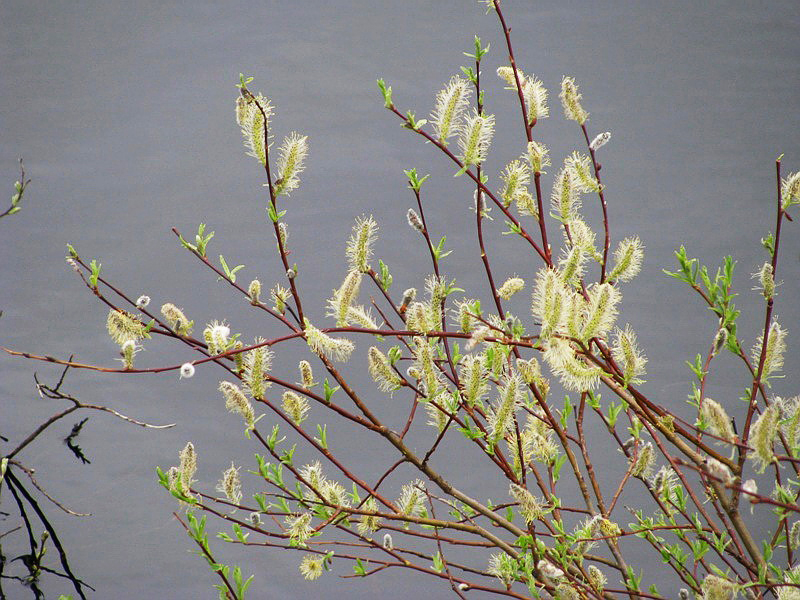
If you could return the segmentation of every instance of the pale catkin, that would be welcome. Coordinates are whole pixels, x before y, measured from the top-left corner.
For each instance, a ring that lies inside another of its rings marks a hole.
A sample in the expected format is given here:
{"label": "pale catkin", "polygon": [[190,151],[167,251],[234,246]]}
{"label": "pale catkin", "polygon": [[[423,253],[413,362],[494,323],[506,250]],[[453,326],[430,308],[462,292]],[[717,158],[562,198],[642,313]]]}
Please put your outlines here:
{"label": "pale catkin", "polygon": [[346,254],[350,270],[365,273],[369,272],[370,268],[369,262],[372,255],[372,248],[377,237],[378,226],[372,215],[367,217],[363,216],[357,218],[353,227],[351,236],[349,237],[346,248]]}
{"label": "pale catkin", "polygon": [[279,157],[277,165],[278,173],[278,178],[275,182],[274,187],[275,196],[288,195],[300,186],[299,174],[305,169],[305,163],[308,152],[307,137],[293,132],[285,138],[279,150]]}
{"label": "pale catkin", "polygon": [[493,447],[501,440],[510,429],[514,421],[515,413],[520,404],[521,398],[521,379],[516,373],[505,378],[499,389],[499,396],[494,403],[489,415],[489,426],[490,432],[487,441],[488,444]]}
{"label": "pale catkin", "polygon": [[121,347],[128,341],[136,342],[147,336],[146,330],[146,326],[133,315],[122,310],[111,309],[108,314],[107,319],[107,330],[112,340]]}
{"label": "pale catkin", "polygon": [[236,413],[242,416],[247,426],[252,427],[254,423],[254,412],[251,402],[237,385],[223,380],[219,385],[219,389],[225,400],[226,409],[231,412]]}
{"label": "pale catkin", "polygon": [[636,334],[630,325],[626,325],[625,329],[616,329],[613,341],[612,352],[614,359],[622,369],[625,386],[631,383],[638,384],[642,383],[641,377],[646,373],[645,368],[648,360],[639,348]]}
{"label": "pale catkin", "polygon": [[304,325],[304,331],[307,343],[310,349],[318,355],[336,360],[342,362],[347,361],[356,347],[353,343],[343,338],[333,338],[312,325],[306,318]]}
{"label": "pale catkin", "polygon": [[269,100],[260,94],[254,95],[248,92],[243,92],[243,97],[237,98],[236,109],[237,121],[241,128],[245,145],[248,151],[248,155],[255,157],[262,165],[266,165],[266,154],[269,141],[265,139],[265,132],[269,126],[269,120],[273,112],[273,108]]}
{"label": "pale catkin", "polygon": [[564,318],[564,304],[567,294],[558,272],[553,269],[544,268],[538,272],[534,286],[532,298],[532,316],[541,323],[541,338],[547,338],[560,329]]}
{"label": "pale catkin", "polygon": [[544,516],[544,507],[542,501],[533,496],[527,489],[519,485],[512,483],[510,486],[509,493],[515,500],[518,503],[519,511],[526,523],[529,524]]}
{"label": "pale catkin", "polygon": [[583,108],[580,102],[582,95],[578,92],[578,87],[573,77],[565,76],[562,80],[560,97],[566,118],[578,122],[581,126],[585,123],[589,115]]}
{"label": "pale catkin", "polygon": [[353,270],[348,273],[340,287],[335,291],[332,297],[328,302],[329,310],[327,315],[335,317],[338,328],[349,325],[348,316],[349,310],[358,296],[362,275],[360,271]]}
{"label": "pale catkin", "polygon": [[524,289],[525,283],[523,279],[518,277],[513,277],[508,279],[498,288],[497,293],[499,297],[505,300],[509,300],[513,295],[521,291]]}
{"label": "pale catkin", "polygon": [[788,447],[793,451],[796,457],[800,452],[800,395],[788,400],[784,400],[780,402],[783,418],[782,430],[786,438]]}
{"label": "pale catkin", "polygon": [[481,357],[472,355],[465,355],[461,361],[459,371],[459,376],[462,383],[465,400],[468,406],[482,405],[482,401],[488,390],[488,373]]}
{"label": "pale catkin", "polygon": [[[265,379],[272,365],[273,352],[266,346],[262,346],[252,349],[246,352],[243,359],[243,375],[242,380],[251,396],[256,399],[263,399],[266,389],[272,384]],[[255,344],[259,344],[265,341],[261,338],[256,338]]]}
{"label": "pale catkin", "polygon": [[626,282],[632,280],[640,272],[644,256],[644,247],[641,241],[637,236],[622,239],[614,252],[615,265],[607,278],[611,281],[619,281]]}
{"label": "pale catkin", "polygon": [[188,495],[191,485],[194,481],[194,476],[197,469],[197,455],[193,444],[188,442],[179,455],[179,467],[181,484],[184,494]]}
{"label": "pale catkin", "polygon": [[717,402],[709,397],[702,400],[701,416],[706,423],[709,431],[714,435],[721,438],[726,441],[733,442],[735,435],[731,420],[724,408]]}
{"label": "pale catkin", "polygon": [[604,337],[613,325],[617,315],[617,305],[621,298],[619,291],[609,283],[594,284],[588,291],[589,301],[587,312],[587,318],[581,336],[582,341],[586,342],[595,337]]}
{"label": "pale catkin", "polygon": [[568,223],[572,220],[578,217],[578,212],[581,206],[579,190],[575,175],[570,169],[563,168],[556,174],[551,195],[551,206],[554,214],[562,223]]}
{"label": "pale catkin", "polygon": [[575,151],[565,161],[565,168],[569,169],[573,174],[580,190],[585,193],[598,192],[601,188],[599,183],[592,172],[592,162],[590,157],[579,152]]}
{"label": "pale catkin", "polygon": [[459,146],[461,150],[460,158],[465,166],[478,165],[486,159],[494,132],[495,119],[493,115],[486,115],[474,111],[472,115],[467,116],[459,129]]}
{"label": "pale catkin", "polygon": [[178,307],[171,303],[164,303],[161,308],[161,313],[167,322],[170,328],[180,335],[188,336],[191,333],[193,324]]}
{"label": "pale catkin", "polygon": [[527,151],[525,158],[527,159],[533,173],[543,173],[542,169],[547,166],[551,166],[548,147],[544,144],[536,141],[530,141],[527,146]]}
{"label": "pale catkin", "polygon": [[224,471],[221,479],[217,486],[216,490],[224,493],[226,498],[233,504],[239,504],[242,498],[241,486],[241,482],[239,474],[239,468],[232,463],[230,467]]}
{"label": "pale catkin", "polygon": [[452,134],[460,128],[463,110],[468,106],[471,89],[468,81],[458,76],[453,76],[445,87],[436,96],[434,109],[431,115],[431,122],[439,142],[445,143]]}
{"label": "pale catkin", "polygon": [[766,468],[770,464],[775,460],[773,446],[778,434],[780,422],[780,415],[779,406],[775,402],[763,411],[750,430],[749,443],[753,450],[747,456],[754,461],[757,473],[762,473]]}
{"label": "pale catkin", "polygon": [[317,384],[314,380],[313,371],[311,366],[309,362],[305,360],[301,360],[298,365],[298,368],[300,373],[302,386],[307,390],[312,388]]}
{"label": "pale catkin", "polygon": [[520,160],[514,160],[505,167],[500,176],[504,183],[503,189],[500,191],[504,206],[508,206],[521,195],[527,194],[527,190],[526,186],[530,183],[530,174],[528,166]]}
{"label": "pale catkin", "polygon": [[407,516],[419,517],[425,513],[424,501],[425,497],[424,490],[424,483],[420,480],[416,480],[402,486],[400,497],[397,502],[400,513]]}
{"label": "pale catkin", "polygon": [[309,408],[308,401],[300,395],[292,391],[288,390],[282,394],[282,407],[284,411],[295,424],[300,425],[306,419]]}
{"label": "pale catkin", "polygon": [[[766,381],[771,376],[778,371],[782,370],[784,362],[784,354],[786,350],[786,343],[787,331],[781,327],[777,321],[773,321],[770,326],[762,371],[761,370],[762,379]],[[763,334],[757,340],[751,351],[751,357],[754,365],[758,365],[760,362],[763,344]]]}
{"label": "pale catkin", "polygon": [[394,370],[389,360],[386,356],[379,348],[372,346],[368,352],[368,371],[380,390],[384,392],[391,392],[401,387],[403,381]]}

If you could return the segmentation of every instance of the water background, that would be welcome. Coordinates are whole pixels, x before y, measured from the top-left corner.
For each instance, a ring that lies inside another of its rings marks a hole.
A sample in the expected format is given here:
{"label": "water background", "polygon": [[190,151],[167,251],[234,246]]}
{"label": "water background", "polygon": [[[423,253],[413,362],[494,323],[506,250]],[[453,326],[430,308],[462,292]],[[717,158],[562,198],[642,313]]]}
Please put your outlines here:
{"label": "water background", "polygon": [[[524,149],[516,99],[492,73],[505,57],[499,23],[471,0],[346,2],[38,2],[7,0],[0,5],[0,193],[10,197],[20,154],[33,180],[21,214],[0,221],[0,345],[105,365],[114,365],[115,349],[104,330],[106,312],[64,263],[65,243],[103,264],[103,274],[135,297],[142,294],[183,306],[198,325],[223,317],[246,339],[279,331],[177,245],[170,226],[190,235],[200,221],[216,232],[209,254],[247,265],[239,276],[272,284],[281,276],[264,210],[265,198],[258,164],[245,155],[232,111],[238,72],[246,72],[277,107],[273,128],[279,137],[295,130],[309,135],[311,152],[302,187],[286,203],[293,258],[312,321],[323,322],[324,301],[345,274],[344,240],[355,215],[373,213],[383,228],[377,253],[392,267],[395,293],[422,284],[429,258],[403,220],[413,198],[405,186],[402,168],[433,174],[424,194],[429,225],[454,251],[443,266],[473,296],[484,282],[472,228],[471,190],[442,156],[405,130],[383,108],[374,80],[382,76],[393,86],[396,105],[427,115],[436,92],[464,61],[475,32],[492,45],[484,69],[488,110],[498,116],[496,140],[486,169],[493,176]],[[755,338],[764,315],[749,275],[765,260],[759,241],[774,224],[774,159],[784,152],[787,171],[800,169],[800,36],[800,6],[794,2],[535,2],[506,1],[519,66],[537,75],[551,91],[552,116],[536,127],[535,136],[550,146],[555,162],[583,143],[576,125],[563,119],[555,96],[562,74],[574,75],[581,86],[592,135],[609,129],[613,139],[600,153],[614,235],[640,235],[648,249],[640,278],[625,287],[622,321],[633,324],[650,359],[648,394],[682,412],[690,375],[683,361],[707,349],[716,326],[696,296],[662,274],[678,244],[711,265],[728,253],[735,255],[744,340]],[[205,367],[192,380],[179,382],[176,375],[106,376],[83,371],[70,373],[66,389],[87,402],[105,403],[138,419],[179,425],[169,431],[147,431],[95,413],[79,438],[93,464],[78,465],[61,443],[75,420],[61,422],[20,456],[48,489],[73,509],[94,514],[90,519],[74,519],[49,508],[77,573],[97,588],[96,598],[213,598],[213,578],[171,515],[176,503],[157,485],[153,467],[172,465],[186,440],[194,441],[200,456],[199,478],[209,491],[231,460],[245,464],[252,453],[236,418],[225,413],[215,388],[221,373]],[[241,552],[225,547],[221,556],[257,575],[252,598],[367,598],[448,597],[447,585],[400,572],[361,581],[333,577],[313,585],[300,581],[294,552]],[[32,372],[52,381],[58,370],[43,364],[0,355],[1,433],[16,441],[60,406],[37,397]],[[330,421],[332,448],[372,479],[394,456],[371,438],[354,435],[343,422]],[[784,280],[776,311],[797,345],[798,223],[786,225],[779,280]],[[455,436],[435,463],[466,491],[485,501],[494,478],[477,468],[481,456],[462,452]],[[531,281],[538,264],[521,244],[500,235],[498,217],[488,249],[498,279],[517,274]],[[746,379],[733,359],[723,358],[708,394],[734,407]],[[149,342],[140,365],[176,364],[192,357],[184,346]],[[363,371],[353,377],[387,419],[405,411],[377,394]],[[790,376],[772,386],[777,395],[796,395],[797,352],[790,352],[785,369]],[[299,355],[289,346],[276,363],[292,378]],[[48,578],[47,593],[69,592],[63,582]],[[587,217],[596,226],[599,209],[587,199]],[[527,318],[527,299],[519,299],[512,311]],[[606,473],[616,477],[624,467],[616,457]],[[600,435],[592,449],[611,456]],[[10,598],[28,593],[9,588]]]}

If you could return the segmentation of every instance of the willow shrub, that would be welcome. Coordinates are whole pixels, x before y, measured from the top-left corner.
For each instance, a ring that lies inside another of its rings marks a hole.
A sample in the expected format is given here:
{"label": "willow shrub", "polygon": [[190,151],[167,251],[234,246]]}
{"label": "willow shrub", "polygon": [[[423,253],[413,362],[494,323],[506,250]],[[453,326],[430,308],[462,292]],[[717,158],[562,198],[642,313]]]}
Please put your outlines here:
{"label": "willow shrub", "polygon": [[[498,0],[484,0],[488,12],[499,19],[511,64],[496,70],[518,102],[527,143],[503,170],[489,173],[482,166],[493,143],[495,119],[484,104],[480,63],[487,49],[477,37],[467,65],[438,91],[428,120],[394,103],[391,87],[378,80],[387,112],[455,169],[454,187],[474,194],[475,226],[487,289],[467,295],[443,270],[444,240],[436,241],[424,215],[424,177],[414,170],[405,171],[413,197],[406,219],[431,259],[419,274],[420,289],[394,290],[388,266],[374,258],[381,215],[357,217],[345,248],[348,270],[327,303],[328,322],[311,322],[302,293],[302,268],[289,261],[288,229],[308,150],[308,137],[293,132],[274,148],[271,100],[251,90],[252,78],[241,75],[235,113],[249,154],[256,159],[267,188],[266,210],[283,270],[268,284],[241,281],[221,256],[219,266],[207,254],[212,234],[201,225],[194,239],[179,238],[183,246],[276,326],[246,340],[223,320],[199,326],[173,302],[153,311],[146,296],[133,301],[101,277],[97,262],[85,263],[71,247],[67,261],[109,308],[107,330],[122,352],[122,368],[102,371],[128,374],[172,370],[187,380],[200,368],[220,368],[219,403],[241,419],[244,434],[256,448],[255,460],[235,456],[214,490],[197,469],[198,452],[190,442],[179,452],[179,465],[158,471],[160,481],[186,511],[177,516],[218,576],[221,598],[241,598],[253,580],[220,560],[208,537],[209,521],[224,529],[216,536],[227,543],[296,551],[299,574],[312,581],[330,571],[377,577],[390,567],[428,574],[463,599],[480,593],[514,597],[593,598],[800,598],[800,571],[792,569],[799,547],[800,400],[771,396],[770,380],[780,376],[788,333],[773,316],[781,231],[800,198],[800,173],[783,176],[777,160],[776,230],[764,239],[765,263],[755,276],[764,302],[763,330],[755,341],[738,336],[731,257],[713,274],[680,248],[673,277],[687,285],[718,323],[716,333],[690,366],[693,421],[681,418],[647,395],[646,358],[634,330],[619,319],[623,290],[641,269],[644,246],[639,237],[612,240],[598,158],[611,134],[592,131],[577,81],[564,76],[557,101],[537,78],[516,65],[508,27]],[[452,450],[471,445],[506,484],[481,494],[489,503],[466,494],[437,465],[437,451],[446,445]],[[367,479],[336,455],[355,428],[393,449],[397,459],[376,479]],[[484,237],[509,233],[538,266],[525,278],[498,279],[500,258],[485,251]],[[732,352],[749,382],[743,399],[711,399],[704,393],[717,357]],[[536,135],[536,124],[554,111],[575,122],[582,144],[560,161]],[[184,344],[188,356],[204,355],[181,365],[138,368],[135,355],[153,336]],[[295,372],[281,373],[272,368],[274,353],[297,338],[308,344]],[[661,592],[642,574],[647,552],[663,563],[658,580],[672,577],[671,589]],[[529,312],[514,316],[503,305],[517,293],[531,299]],[[584,203],[603,213],[603,230],[596,231],[582,218]],[[388,423],[378,413],[385,403],[406,407],[406,417]],[[609,434],[603,447],[587,447],[586,423]],[[625,474],[618,480],[598,476],[597,461],[604,467],[617,460]],[[347,377],[366,368],[375,385],[359,390]],[[631,487],[642,505],[623,508],[618,498]],[[426,447],[409,443],[409,432],[425,430]],[[331,420],[321,424],[309,419],[311,406]],[[366,360],[351,358],[357,344],[367,349]],[[489,226],[488,211],[503,215]],[[487,306],[472,297],[492,298]]]}

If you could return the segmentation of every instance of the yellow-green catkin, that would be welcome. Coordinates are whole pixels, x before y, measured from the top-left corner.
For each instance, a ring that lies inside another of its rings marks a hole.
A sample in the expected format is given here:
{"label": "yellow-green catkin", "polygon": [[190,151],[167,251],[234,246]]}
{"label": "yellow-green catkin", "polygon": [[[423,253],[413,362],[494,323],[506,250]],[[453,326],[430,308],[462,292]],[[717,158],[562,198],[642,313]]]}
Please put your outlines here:
{"label": "yellow-green catkin", "polygon": [[425,514],[424,500],[425,502],[424,483],[420,480],[416,480],[402,486],[400,497],[397,502],[400,514],[408,516],[418,517]]}
{"label": "yellow-green catkin", "polygon": [[[777,321],[773,321],[770,326],[763,367],[761,372],[762,380],[766,380],[777,372],[782,370],[784,362],[784,354],[786,350],[786,341],[787,331],[781,327]],[[751,357],[754,365],[758,365],[761,357],[763,342],[763,334],[758,339],[751,352]]]}
{"label": "yellow-green catkin", "polygon": [[136,342],[147,337],[146,326],[134,316],[129,313],[115,309],[111,309],[108,314],[107,321],[107,331],[114,342],[121,346],[130,341]]}
{"label": "yellow-green catkin", "polygon": [[599,183],[592,172],[593,166],[590,157],[575,150],[565,161],[565,168],[571,170],[574,175],[580,191],[587,193],[600,191],[601,187]]}
{"label": "yellow-green catkin", "polygon": [[730,417],[722,406],[717,402],[710,398],[703,398],[700,413],[702,419],[706,424],[709,431],[714,435],[721,438],[726,441],[733,442],[735,435]]}
{"label": "yellow-green catkin", "polygon": [[[369,536],[381,527],[382,518],[375,515],[369,514],[363,514],[360,518],[357,524],[357,529],[360,535],[365,536]],[[364,503],[361,508],[364,511],[368,513],[378,511],[378,506],[374,497],[370,496]]]}
{"label": "yellow-green catkin", "polygon": [[576,291],[571,291],[567,296],[566,302],[567,306],[566,311],[566,331],[569,336],[573,338],[579,339],[586,319],[586,314],[588,303],[580,293]]}
{"label": "yellow-green catkin", "polygon": [[521,380],[518,374],[514,374],[506,377],[499,389],[499,396],[493,405],[488,419],[490,431],[487,442],[492,448],[503,438],[513,425],[515,413],[520,404],[521,398]]}
{"label": "yellow-green catkin", "polygon": [[253,428],[255,418],[253,408],[251,403],[242,390],[237,385],[223,380],[219,385],[219,389],[225,400],[226,409],[231,412],[239,414],[244,420],[248,428]]}
{"label": "yellow-green catkin", "polygon": [[250,283],[248,287],[248,294],[251,304],[255,305],[259,304],[260,300],[261,288],[261,282],[257,279],[253,279]]}
{"label": "yellow-green catkin", "polygon": [[379,348],[372,346],[368,352],[368,369],[371,376],[381,391],[386,392],[392,392],[402,386],[403,381],[394,370],[389,360],[386,356]]}
{"label": "yellow-green catkin", "polygon": [[434,328],[439,329],[442,327],[442,308],[446,295],[447,284],[446,279],[432,275],[425,280],[425,288],[429,298],[428,303],[432,324]]}
{"label": "yellow-green catkin", "polygon": [[260,94],[254,95],[243,90],[243,95],[237,99],[236,110],[237,121],[241,128],[245,146],[248,150],[248,154],[256,158],[262,165],[266,165],[266,154],[268,142],[265,138],[265,132],[273,112],[273,108],[269,100]]}
{"label": "yellow-green catkin", "polygon": [[161,308],[161,313],[169,326],[171,328],[179,335],[187,336],[191,333],[193,326],[193,321],[188,320],[183,311],[173,304],[171,303],[164,303]]}
{"label": "yellow-green catkin", "polygon": [[472,407],[476,405],[482,406],[482,401],[488,390],[488,373],[481,357],[472,355],[467,355],[462,358],[460,365],[459,372],[460,381],[462,383],[465,400],[468,406]]}
{"label": "yellow-green catkin", "polygon": [[518,505],[518,509],[526,524],[529,524],[541,518],[544,514],[544,506],[542,501],[534,496],[525,488],[519,485],[512,483],[510,485],[509,494],[514,498]]}
{"label": "yellow-green catkin", "polygon": [[564,229],[565,237],[565,242],[572,246],[576,246],[582,249],[583,252],[591,256],[598,262],[602,262],[602,256],[596,251],[595,244],[596,234],[583,220],[576,218],[570,222],[569,227],[570,235],[568,238]]}
{"label": "yellow-green catkin", "polygon": [[558,219],[564,223],[568,223],[572,220],[578,217],[578,212],[581,206],[579,190],[575,175],[570,169],[563,168],[556,174],[553,186],[553,190],[551,194],[551,206],[554,214]]}
{"label": "yellow-green catkin", "polygon": [[791,205],[800,203],[800,172],[795,172],[783,179],[781,183],[781,190],[782,206],[783,210],[788,209]]}
{"label": "yellow-green catkin", "polygon": [[562,80],[560,97],[566,118],[578,122],[581,126],[585,123],[589,115],[583,108],[580,102],[582,95],[578,92],[578,87],[573,77],[564,76]]}
{"label": "yellow-green catkin", "polygon": [[536,141],[530,141],[527,146],[527,152],[525,156],[527,159],[533,173],[542,173],[544,167],[551,166],[548,147],[544,144]]}
{"label": "yellow-green catkin", "polygon": [[435,362],[435,357],[433,347],[425,337],[414,337],[412,349],[415,357],[414,365],[422,375],[422,380],[425,385],[426,395],[428,399],[433,399],[439,393],[441,386],[440,374]]}
{"label": "yellow-green catkin", "polygon": [[290,290],[280,285],[277,285],[270,290],[270,294],[273,302],[274,310],[281,314],[285,313],[287,302],[291,295]]}
{"label": "yellow-green catkin", "polygon": [[[549,115],[549,108],[547,104],[547,91],[540,80],[533,76],[524,74],[521,70],[517,69],[517,74],[525,103],[527,116],[529,125],[533,125],[539,120]],[[497,69],[497,75],[503,79],[508,85],[507,89],[516,91],[518,89],[513,67],[507,66],[502,66]]]}
{"label": "yellow-green catkin", "polygon": [[760,289],[766,300],[772,299],[774,297],[776,284],[775,283],[772,263],[766,262],[757,273],[755,273],[753,277],[759,280],[759,286],[755,289]]}
{"label": "yellow-green catkin", "polygon": [[422,333],[427,333],[434,330],[434,326],[431,320],[431,310],[426,303],[416,301],[410,304],[406,312],[406,327],[411,331]]}
{"label": "yellow-green catkin", "polygon": [[244,366],[244,353],[240,351],[245,345],[238,339],[233,345],[233,350],[237,351],[233,356],[235,367],[235,373],[242,373]]}
{"label": "yellow-green catkin", "polygon": [[524,289],[525,283],[523,279],[518,277],[513,277],[506,280],[497,290],[498,296],[508,301],[513,295]]}
{"label": "yellow-green catkin", "polygon": [[640,272],[644,256],[644,247],[641,241],[637,236],[622,239],[614,252],[615,265],[608,276],[608,280],[626,282],[632,280]]}
{"label": "yellow-green catkin", "polygon": [[588,569],[588,576],[589,582],[592,587],[595,591],[602,592],[607,582],[607,578],[599,568],[594,565],[590,565]]}
{"label": "yellow-green catkin", "polygon": [[472,115],[466,117],[463,123],[459,128],[460,135],[459,140],[459,146],[461,150],[461,160],[465,166],[478,165],[486,159],[494,132],[495,119],[493,115],[485,115],[474,111]]}
{"label": "yellow-green catkin", "polygon": [[782,427],[783,434],[786,438],[787,444],[796,456],[800,453],[800,395],[790,399],[780,401],[783,422]]}
{"label": "yellow-green catkin", "polygon": [[[271,350],[265,346],[261,346],[248,351],[245,355],[243,361],[243,381],[252,397],[260,400],[264,398],[265,390],[271,384],[264,379],[271,367],[273,354]],[[257,344],[263,342],[260,338],[255,340]]]}
{"label": "yellow-green catkin", "polygon": [[701,587],[702,591],[702,600],[733,600],[738,596],[739,586],[728,580],[715,575],[709,574],[704,579]]}
{"label": "yellow-green catkin", "polygon": [[373,316],[370,309],[358,304],[357,306],[350,306],[347,312],[347,322],[353,324],[358,325],[366,329],[378,329],[378,325]]}
{"label": "yellow-green catkin", "polygon": [[468,106],[471,89],[468,81],[458,76],[453,76],[445,87],[437,94],[433,111],[430,117],[437,139],[446,145],[448,137],[460,129],[463,110]]}
{"label": "yellow-green catkin", "polygon": [[504,552],[500,553],[491,554],[488,564],[487,572],[496,577],[505,586],[509,586],[515,581],[517,568],[516,562],[514,558]]}
{"label": "yellow-green catkin", "polygon": [[277,165],[278,169],[278,178],[275,182],[274,187],[274,192],[276,196],[283,195],[287,195],[299,187],[300,183],[299,175],[304,170],[308,149],[307,136],[302,136],[294,132],[285,138],[279,150],[279,157]]}
{"label": "yellow-green catkin", "polygon": [[432,401],[426,403],[425,407],[428,414],[428,420],[427,424],[436,428],[439,433],[443,431],[449,420],[449,414],[443,410],[439,408],[448,399],[448,395],[444,394],[440,394]]}
{"label": "yellow-green catkin", "polygon": [[465,298],[456,302],[455,312],[457,324],[459,329],[462,333],[471,333],[478,322],[476,316],[480,316],[480,304],[478,300]]}
{"label": "yellow-green catkin", "polygon": [[569,390],[583,392],[595,388],[599,383],[599,379],[603,371],[597,367],[588,364],[576,354],[569,341],[562,338],[555,337],[549,339],[544,354],[544,358],[554,374],[558,377],[563,386]]}
{"label": "yellow-green catkin", "polygon": [[360,271],[350,271],[345,278],[338,290],[334,290],[333,296],[329,301],[329,315],[335,317],[337,326],[343,327],[348,325],[348,311],[357,297],[359,292],[362,275]]}
{"label": "yellow-green catkin", "polygon": [[638,384],[642,383],[641,376],[645,374],[645,369],[647,362],[646,358],[639,348],[636,335],[630,325],[626,325],[625,329],[616,329],[613,342],[612,351],[612,356],[622,370],[625,386],[631,383]]}
{"label": "yellow-green catkin", "polygon": [[303,556],[298,569],[305,579],[311,581],[318,579],[324,573],[324,556],[308,554]]}
{"label": "yellow-green catkin", "polygon": [[588,291],[589,303],[587,309],[587,318],[580,338],[585,342],[594,337],[604,337],[613,325],[617,315],[617,305],[621,298],[619,291],[609,283],[594,284]]}
{"label": "yellow-green catkin", "polygon": [[752,449],[748,456],[754,461],[757,473],[762,473],[766,468],[770,464],[775,460],[773,445],[778,435],[780,420],[780,413],[779,406],[775,402],[766,408],[752,426],[748,442]]}
{"label": "yellow-green catkin", "polygon": [[305,360],[301,360],[298,365],[299,370],[301,378],[301,384],[305,389],[309,390],[315,386],[316,382],[314,381],[313,372],[312,368],[309,362]]}
{"label": "yellow-green catkin", "polygon": [[800,520],[795,521],[790,530],[789,538],[789,542],[791,549],[795,551],[800,550]]}
{"label": "yellow-green catkin", "polygon": [[132,370],[134,366],[135,355],[141,347],[133,340],[127,340],[122,344],[121,349],[122,361],[124,369],[128,370]]}
{"label": "yellow-green catkin", "polygon": [[372,247],[377,237],[378,226],[372,215],[367,217],[363,216],[357,218],[353,228],[352,233],[348,240],[346,248],[346,254],[350,270],[362,273],[369,272],[370,268],[369,262],[372,255]]}
{"label": "yellow-green catkin", "polygon": [[530,182],[530,174],[528,165],[519,160],[514,160],[505,167],[500,176],[504,183],[501,193],[503,204],[507,207],[522,194],[527,194],[527,186]]}
{"label": "yellow-green catkin", "polygon": [[560,274],[561,280],[565,285],[579,285],[580,281],[583,276],[584,266],[587,256],[583,248],[576,244],[571,247],[561,258],[558,266]]}
{"label": "yellow-green catkin", "polygon": [[215,321],[207,325],[203,332],[204,338],[210,354],[220,354],[227,350],[230,332],[230,328],[223,323]]}
{"label": "yellow-green catkin", "polygon": [[282,394],[282,407],[284,411],[295,424],[299,425],[306,419],[309,408],[309,405],[306,399],[293,391],[287,390]]}
{"label": "yellow-green catkin", "polygon": [[553,269],[541,269],[537,274],[532,297],[532,316],[541,323],[541,329],[540,336],[546,339],[561,328],[564,317],[564,306],[567,295],[566,291],[557,271]]}
{"label": "yellow-green catkin", "polygon": [[655,462],[655,451],[652,443],[648,442],[640,448],[635,458],[631,471],[631,476],[636,477],[645,478],[649,476]]}
{"label": "yellow-green catkin", "polygon": [[319,356],[333,359],[342,362],[348,360],[355,348],[354,344],[348,340],[341,338],[333,338],[312,325],[306,318],[304,324],[305,338],[309,348]]}
{"label": "yellow-green catkin", "polygon": [[194,476],[197,469],[197,457],[194,446],[191,442],[188,442],[179,455],[179,462],[180,479],[183,491],[185,495],[189,494],[190,487],[194,481]]}
{"label": "yellow-green catkin", "polygon": [[299,515],[288,515],[284,520],[291,543],[298,546],[305,547],[305,542],[310,538],[314,531],[311,526],[312,516],[310,513],[303,513]]}
{"label": "yellow-green catkin", "polygon": [[217,486],[216,490],[224,493],[226,498],[233,504],[239,504],[242,497],[241,486],[241,482],[239,474],[239,468],[232,463],[230,467],[224,471],[221,479]]}

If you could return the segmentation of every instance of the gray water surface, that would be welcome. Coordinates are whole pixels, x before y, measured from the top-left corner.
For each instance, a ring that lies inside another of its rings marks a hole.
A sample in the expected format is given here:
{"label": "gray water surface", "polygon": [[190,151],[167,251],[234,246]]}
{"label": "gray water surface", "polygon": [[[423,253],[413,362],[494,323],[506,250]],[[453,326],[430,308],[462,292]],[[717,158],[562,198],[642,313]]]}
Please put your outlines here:
{"label": "gray water surface", "polygon": [[[239,279],[281,280],[258,164],[245,155],[232,109],[240,70],[278,107],[273,125],[278,137],[295,130],[309,135],[311,152],[302,187],[286,202],[293,252],[311,319],[322,323],[324,301],[345,274],[344,239],[356,214],[373,213],[383,228],[377,255],[390,263],[397,291],[422,284],[429,260],[403,218],[412,201],[401,169],[414,167],[433,176],[424,189],[428,222],[454,251],[444,267],[472,295],[484,282],[472,229],[471,190],[442,156],[407,131],[384,109],[374,81],[382,76],[393,86],[396,105],[425,117],[438,90],[464,61],[476,33],[492,45],[484,67],[489,112],[497,114],[498,128],[487,171],[493,176],[524,148],[515,99],[492,74],[505,57],[499,24],[472,0],[340,2],[50,2],[7,0],[0,4],[0,197],[10,196],[20,154],[33,180],[22,213],[0,221],[0,345],[112,366],[116,350],[105,333],[105,311],[64,263],[65,243],[103,264],[103,274],[135,297],[142,293],[183,306],[198,325],[224,317],[246,340],[278,331],[180,247],[169,227],[191,235],[200,221],[216,232],[209,254],[247,265]],[[626,286],[622,322],[632,323],[650,360],[648,394],[682,412],[690,376],[683,361],[707,349],[716,326],[696,297],[661,273],[678,244],[713,265],[729,252],[736,257],[744,339],[754,339],[764,313],[749,276],[765,259],[758,240],[774,225],[774,159],[784,152],[787,171],[800,169],[800,35],[800,6],[795,2],[566,2],[505,1],[520,67],[537,75],[551,91],[552,116],[536,127],[536,136],[550,146],[555,163],[583,143],[575,124],[563,120],[556,95],[562,74],[574,75],[581,86],[592,134],[608,130],[614,135],[601,154],[614,236],[640,235],[648,249],[640,278]],[[85,467],[69,456],[61,441],[74,421],[61,422],[20,457],[58,499],[93,517],[79,520],[50,510],[78,574],[97,588],[96,598],[212,598],[214,578],[171,516],[177,505],[156,483],[154,467],[174,465],[179,448],[192,439],[200,455],[199,479],[209,492],[230,460],[246,464],[255,449],[243,439],[238,419],[226,413],[215,387],[221,374],[207,367],[181,383],[176,375],[106,376],[84,371],[69,374],[67,390],[87,402],[104,403],[143,421],[178,424],[168,431],[144,430],[99,414],[92,416],[79,440],[93,463]],[[448,585],[402,572],[360,580],[327,577],[313,584],[300,581],[295,553],[217,547],[223,558],[256,575],[252,598],[368,598],[449,597]],[[15,441],[58,408],[34,393],[32,373],[53,381],[58,371],[52,366],[0,355],[2,433]],[[344,423],[331,421],[331,446],[370,478],[394,457],[370,437],[355,436]],[[778,315],[797,343],[799,307],[795,299],[800,251],[796,224],[786,224]],[[455,437],[437,461],[453,482],[485,500],[492,477],[476,467],[481,456],[460,455]],[[499,279],[516,273],[530,281],[539,264],[520,245],[498,235],[503,220],[497,218],[489,247]],[[708,392],[734,404],[746,379],[729,359]],[[183,346],[149,342],[140,365],[177,364],[194,357]],[[795,395],[798,354],[791,352],[774,394]],[[294,378],[298,346],[287,348],[276,364]],[[54,597],[70,591],[66,583],[47,577],[44,589]],[[403,412],[375,394],[376,410],[387,416]],[[369,394],[375,388],[362,372],[353,377]],[[596,225],[598,207],[586,201],[589,217]],[[28,591],[9,588],[10,598],[27,597]],[[527,318],[526,299],[514,311]]]}

